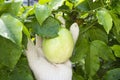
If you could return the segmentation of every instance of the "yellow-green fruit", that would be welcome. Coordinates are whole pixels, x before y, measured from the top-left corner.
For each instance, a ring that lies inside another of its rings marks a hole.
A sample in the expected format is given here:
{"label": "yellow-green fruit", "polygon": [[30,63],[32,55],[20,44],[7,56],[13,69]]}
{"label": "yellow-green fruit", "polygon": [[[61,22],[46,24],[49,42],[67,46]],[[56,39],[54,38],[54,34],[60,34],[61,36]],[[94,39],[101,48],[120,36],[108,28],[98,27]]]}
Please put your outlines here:
{"label": "yellow-green fruit", "polygon": [[66,61],[71,57],[74,45],[74,43],[72,35],[68,29],[67,31],[67,29],[62,27],[62,29],[61,27],[58,33],[58,36],[54,38],[50,39],[44,39],[43,42],[42,47],[43,45],[43,51],[45,56],[48,60],[49,61],[53,63],[62,63]]}

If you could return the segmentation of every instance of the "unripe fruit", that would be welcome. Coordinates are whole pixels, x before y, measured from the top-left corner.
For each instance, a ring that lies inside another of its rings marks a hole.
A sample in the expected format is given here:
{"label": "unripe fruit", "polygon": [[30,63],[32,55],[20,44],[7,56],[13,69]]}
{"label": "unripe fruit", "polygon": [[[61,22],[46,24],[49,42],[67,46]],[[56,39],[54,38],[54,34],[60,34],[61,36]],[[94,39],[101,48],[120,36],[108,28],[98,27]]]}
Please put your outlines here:
{"label": "unripe fruit", "polygon": [[48,60],[49,61],[53,63],[62,63],[66,61],[71,57],[74,45],[74,43],[72,35],[70,31],[65,28],[62,27],[62,29],[61,27],[58,33],[58,36],[54,38],[50,39],[44,39],[43,42],[42,47],[43,45],[43,51],[45,56]]}

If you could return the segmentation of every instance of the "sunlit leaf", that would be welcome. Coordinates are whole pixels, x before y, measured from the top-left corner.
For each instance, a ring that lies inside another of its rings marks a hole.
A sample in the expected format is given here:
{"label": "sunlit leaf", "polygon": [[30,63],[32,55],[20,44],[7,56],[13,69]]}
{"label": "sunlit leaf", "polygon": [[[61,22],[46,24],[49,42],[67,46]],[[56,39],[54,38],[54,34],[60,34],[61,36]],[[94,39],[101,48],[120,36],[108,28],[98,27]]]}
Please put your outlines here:
{"label": "sunlit leaf", "polygon": [[8,14],[5,14],[1,16],[0,21],[0,25],[1,23],[0,28],[0,35],[6,38],[11,40],[13,42],[19,45],[21,44],[22,38],[22,32],[23,24],[17,19]]}
{"label": "sunlit leaf", "polygon": [[66,2],[66,6],[68,6],[71,10],[73,8],[73,4],[67,1]]}
{"label": "sunlit leaf", "polygon": [[114,52],[116,57],[120,57],[120,45],[114,45],[111,47]]}
{"label": "sunlit leaf", "polygon": [[46,19],[47,18],[50,16],[51,12],[51,8],[49,6],[45,5],[36,4],[35,9],[35,15],[40,25],[42,25],[42,24]]}
{"label": "sunlit leaf", "polygon": [[4,0],[0,0],[0,3],[4,3]]}
{"label": "sunlit leaf", "polygon": [[25,18],[28,18],[28,16],[34,15],[34,7],[32,6],[28,6],[30,7],[21,7],[19,12],[18,15],[19,17],[20,15],[20,17],[23,21],[27,19]]}
{"label": "sunlit leaf", "polygon": [[30,34],[28,30],[24,25],[23,27],[23,31],[25,35],[29,38],[30,38]]}
{"label": "sunlit leaf", "polygon": [[6,12],[11,14],[15,16],[17,15],[21,6],[22,2],[22,0],[17,0],[19,1],[8,1],[7,3],[7,1],[4,3],[0,3],[0,14],[5,13],[6,13]]}
{"label": "sunlit leaf", "polygon": [[51,8],[55,10],[59,8],[63,3],[65,0],[51,0],[49,4]]}
{"label": "sunlit leaf", "polygon": [[45,4],[51,1],[52,0],[39,0],[40,5],[41,4]]}
{"label": "sunlit leaf", "polygon": [[108,11],[107,10],[103,8],[104,9],[98,10],[96,15],[98,19],[99,24],[103,25],[104,28],[108,35],[112,27],[112,18]]}

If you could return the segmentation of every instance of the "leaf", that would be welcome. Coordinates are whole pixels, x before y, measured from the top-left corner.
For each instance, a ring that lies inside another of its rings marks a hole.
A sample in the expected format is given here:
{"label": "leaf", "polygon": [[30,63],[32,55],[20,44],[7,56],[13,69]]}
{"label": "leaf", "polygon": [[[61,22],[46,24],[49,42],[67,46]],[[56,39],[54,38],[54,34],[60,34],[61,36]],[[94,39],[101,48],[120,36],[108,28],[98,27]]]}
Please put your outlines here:
{"label": "leaf", "polygon": [[89,4],[91,10],[94,10],[100,8],[102,5],[103,7],[102,1],[98,0],[94,0],[90,1],[92,0],[87,0]]}
{"label": "leaf", "polygon": [[24,25],[23,27],[23,31],[25,35],[29,38],[30,38],[30,34],[28,30]]}
{"label": "leaf", "polygon": [[74,50],[75,54],[74,53],[71,59],[72,62],[75,63],[73,62],[78,62],[82,60],[86,55],[89,51],[89,42],[86,40],[88,39],[86,39],[82,37],[83,38],[79,38],[77,44],[76,42],[77,46],[75,48],[75,52]]}
{"label": "leaf", "polygon": [[80,3],[76,5],[76,9],[80,11],[89,11],[90,9],[89,5],[87,0],[81,0],[83,1],[79,0],[80,1],[82,1]]}
{"label": "leaf", "polygon": [[115,0],[114,1],[113,5],[115,6],[112,7],[115,12],[115,13],[120,15],[120,1],[117,2],[117,4]]}
{"label": "leaf", "polygon": [[51,9],[48,5],[44,5],[36,4],[35,9],[35,15],[40,25],[42,25],[42,24],[46,19],[47,18],[49,17],[51,13]]}
{"label": "leaf", "polygon": [[52,0],[39,0],[40,5],[41,4],[45,4],[51,1]]}
{"label": "leaf", "polygon": [[79,75],[74,72],[73,71],[73,75],[72,80],[84,80],[84,78],[80,75]]}
{"label": "leaf", "polygon": [[99,61],[98,51],[95,46],[97,44],[94,42],[95,41],[91,42],[90,48],[90,52],[88,53],[87,54],[85,62],[85,69],[89,77],[90,80],[92,76],[94,76],[99,69],[100,65],[100,59]]}
{"label": "leaf", "polygon": [[107,72],[104,76],[104,79],[102,80],[119,80],[120,78],[120,68],[116,68],[108,71]]}
{"label": "leaf", "polygon": [[16,64],[18,61],[21,55],[22,51],[22,49],[20,47],[13,43],[11,41],[0,36],[0,64],[1,62],[0,66],[6,66],[10,68],[11,69],[13,69]]}
{"label": "leaf", "polygon": [[24,57],[22,58],[21,58],[14,69],[10,74],[10,80],[34,80],[32,73],[28,65],[27,59]]}
{"label": "leaf", "polygon": [[114,45],[111,47],[114,52],[115,56],[120,58],[120,45]]}
{"label": "leaf", "polygon": [[107,46],[104,42],[99,40],[92,41],[94,42],[94,47],[96,50],[99,56],[100,57],[105,60],[107,61],[111,60],[115,60],[114,54],[112,52],[111,48]]}
{"label": "leaf", "polygon": [[92,27],[94,28],[89,29],[87,33],[88,34],[91,41],[98,40],[105,41],[103,42],[108,43],[108,35],[105,33],[106,32],[101,29],[97,27]]}
{"label": "leaf", "polygon": [[38,31],[39,33],[38,34],[43,36],[44,37],[48,38],[55,37],[56,37],[59,30],[59,27],[61,27],[59,22],[55,19],[53,17],[49,17],[43,24],[41,28],[40,26],[40,30]]}
{"label": "leaf", "polygon": [[32,6],[28,6],[30,7],[23,7],[25,8],[22,7],[20,8],[18,16],[20,16],[20,17],[24,22],[29,16],[34,15],[34,7]]}
{"label": "leaf", "polygon": [[10,72],[8,68],[4,67],[2,68],[0,68],[0,80],[9,80],[9,72]]}
{"label": "leaf", "polygon": [[22,0],[19,0],[15,1],[15,0],[10,4],[12,5],[8,8],[8,12],[12,14],[13,15],[17,15],[20,9],[22,2]]}
{"label": "leaf", "polygon": [[112,12],[111,13],[111,14],[113,21],[115,25],[115,27],[117,31],[118,35],[120,31],[120,20],[118,16]]}
{"label": "leaf", "polygon": [[114,36],[119,43],[120,43],[120,32],[119,34],[114,26],[112,30],[112,31],[114,35]]}
{"label": "leaf", "polygon": [[67,7],[70,7],[68,8],[72,10],[73,6],[73,4],[68,1],[66,1],[65,4]]}
{"label": "leaf", "polygon": [[22,32],[23,24],[17,19],[8,14],[3,14],[0,19],[0,25],[1,23],[0,28],[0,35],[8,39],[9,39],[13,42],[19,45],[21,44],[22,38]]}
{"label": "leaf", "polygon": [[31,27],[33,31],[33,33],[40,35],[41,37],[50,38],[56,37],[58,33],[59,29],[59,27],[61,27],[60,23],[59,22],[59,21],[52,17],[48,17],[44,22],[43,25],[39,25],[39,24],[36,19],[32,19],[34,20],[30,23],[26,23],[27,28],[28,27]]}
{"label": "leaf", "polygon": [[22,3],[22,0],[18,0],[20,1],[11,1],[7,2],[7,1],[4,3],[0,3],[0,14],[7,13],[11,14],[15,16],[17,15]]}
{"label": "leaf", "polygon": [[107,10],[103,8],[104,9],[98,10],[96,15],[98,19],[99,24],[103,25],[104,28],[108,35],[110,30],[111,30],[112,26],[112,18],[108,11]]}
{"label": "leaf", "polygon": [[4,67],[0,69],[0,75],[1,73],[0,77],[0,80],[34,80],[32,73],[28,65],[27,60],[25,57],[22,57],[17,64],[13,70],[11,71],[6,67]]}
{"label": "leaf", "polygon": [[74,0],[75,2],[74,1],[75,7],[82,3],[83,1],[83,4],[85,0]]}
{"label": "leaf", "polygon": [[4,3],[4,0],[0,0],[0,3]]}
{"label": "leaf", "polygon": [[49,4],[49,5],[52,9],[56,10],[62,5],[65,0],[51,0]]}

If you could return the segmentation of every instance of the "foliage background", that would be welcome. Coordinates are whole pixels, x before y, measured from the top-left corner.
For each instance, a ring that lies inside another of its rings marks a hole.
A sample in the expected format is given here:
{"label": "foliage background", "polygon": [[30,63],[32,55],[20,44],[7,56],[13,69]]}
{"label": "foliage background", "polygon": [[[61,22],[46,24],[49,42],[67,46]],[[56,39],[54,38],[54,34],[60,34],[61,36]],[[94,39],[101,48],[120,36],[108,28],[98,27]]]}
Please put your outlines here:
{"label": "foliage background", "polygon": [[36,33],[37,34],[42,37],[45,38],[52,38],[57,36],[58,30],[61,25],[63,25],[61,19],[60,21],[61,16],[65,21],[65,25],[68,30],[75,21],[79,26],[80,31],[79,36],[79,37],[75,46],[71,59],[73,66],[73,80],[119,80],[120,78],[120,0],[40,0],[32,6],[26,6],[22,5],[22,0],[10,0],[12,1],[4,0],[0,0],[0,80],[35,80],[34,76],[31,71],[28,65],[28,63],[26,59],[25,52],[27,42],[27,38],[31,38],[33,41]]}

